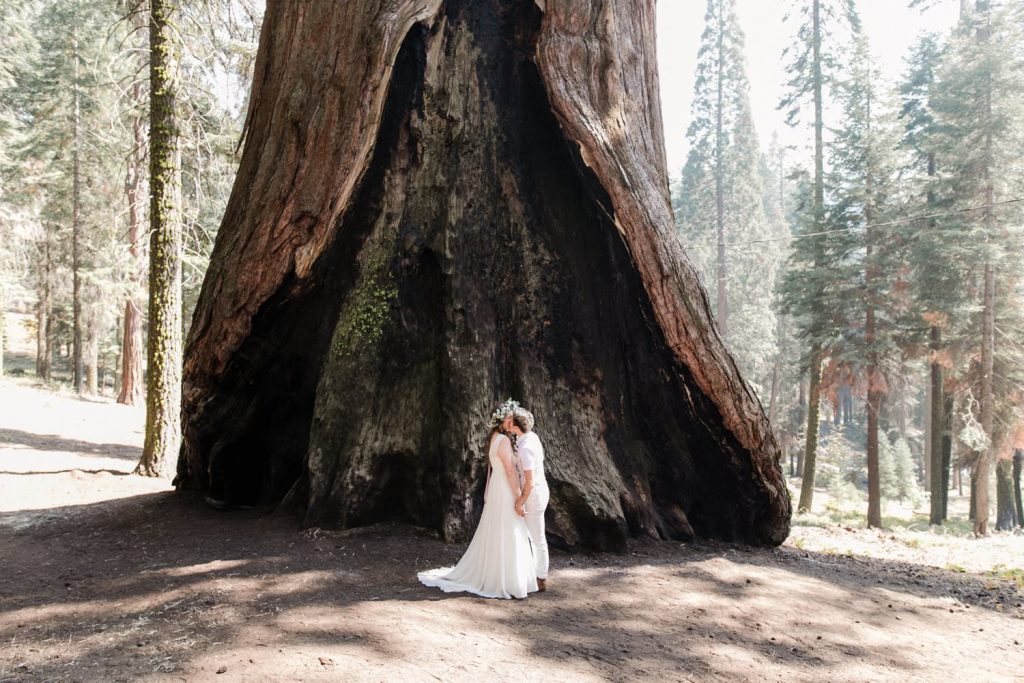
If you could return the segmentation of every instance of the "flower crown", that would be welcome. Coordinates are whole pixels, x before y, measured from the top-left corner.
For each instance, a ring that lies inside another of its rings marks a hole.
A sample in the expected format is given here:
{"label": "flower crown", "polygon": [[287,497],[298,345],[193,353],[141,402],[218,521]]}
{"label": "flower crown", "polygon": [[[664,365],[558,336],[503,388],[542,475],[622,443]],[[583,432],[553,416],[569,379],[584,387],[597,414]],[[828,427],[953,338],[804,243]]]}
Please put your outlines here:
{"label": "flower crown", "polygon": [[495,427],[500,425],[508,415],[520,410],[522,409],[518,401],[508,398],[505,402],[498,407],[492,414],[491,419],[491,424]]}

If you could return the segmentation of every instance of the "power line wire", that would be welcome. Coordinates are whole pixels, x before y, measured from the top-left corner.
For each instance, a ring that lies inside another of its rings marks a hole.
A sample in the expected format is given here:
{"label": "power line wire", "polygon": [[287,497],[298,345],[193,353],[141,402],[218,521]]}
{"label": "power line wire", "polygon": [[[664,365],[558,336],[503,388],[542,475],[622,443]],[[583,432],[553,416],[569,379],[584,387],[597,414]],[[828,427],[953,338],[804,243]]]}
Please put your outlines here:
{"label": "power line wire", "polygon": [[875,228],[888,227],[957,215],[965,213],[1004,206],[1016,203],[1024,202],[1024,197],[1013,199],[941,213],[923,215],[866,225],[846,228],[839,228],[811,233],[773,238],[768,238],[739,242],[727,242],[724,246],[728,248],[733,247],[781,241],[804,239],[832,234]]}

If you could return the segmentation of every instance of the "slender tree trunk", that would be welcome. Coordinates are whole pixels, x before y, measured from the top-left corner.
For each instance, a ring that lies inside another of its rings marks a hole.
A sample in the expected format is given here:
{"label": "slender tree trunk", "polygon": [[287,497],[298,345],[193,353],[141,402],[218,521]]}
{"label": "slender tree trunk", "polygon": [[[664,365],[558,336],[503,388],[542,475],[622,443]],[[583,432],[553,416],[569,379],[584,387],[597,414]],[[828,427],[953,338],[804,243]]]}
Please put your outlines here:
{"label": "slender tree trunk", "polygon": [[724,157],[725,151],[724,118],[724,35],[722,2],[719,0],[717,7],[718,16],[717,31],[717,82],[715,158],[716,210],[717,242],[717,323],[722,336],[728,339],[727,269],[725,239],[725,171]]}
{"label": "slender tree trunk", "polygon": [[1012,482],[1014,503],[1017,523],[1018,526],[1024,526],[1024,504],[1022,504],[1021,482],[1022,466],[1024,466],[1024,451],[1018,450],[1014,451],[1012,466]]}
{"label": "slender tree trunk", "polygon": [[[877,326],[875,304],[875,287],[879,274],[875,259],[875,231],[871,226],[874,212],[869,208],[865,208],[864,220],[867,227],[865,235],[865,296],[866,310],[864,342],[868,350],[867,357],[867,438],[866,451],[868,482],[868,499],[867,522],[869,527],[881,528],[880,470],[879,463],[879,417],[882,399],[882,379],[877,348]],[[869,176],[866,183],[867,193],[870,198],[873,193],[873,179]],[[871,102],[868,98],[868,118],[870,121]]]}
{"label": "slender tree trunk", "polygon": [[777,433],[776,424],[776,408],[778,400],[779,387],[780,362],[777,358],[773,364],[768,412],[768,419],[774,431]]}
{"label": "slender tree trunk", "polygon": [[[987,535],[989,512],[989,471],[995,454],[994,433],[994,414],[992,380],[994,353],[994,323],[995,273],[991,261],[987,259],[984,266],[984,282],[981,350],[981,390],[980,407],[982,428],[989,440],[989,445],[979,456],[977,470],[975,533],[980,536]],[[985,137],[985,162],[982,171],[985,184],[984,196],[985,204],[989,206],[994,202],[994,188],[992,175],[993,141],[991,130],[992,116],[992,84],[990,73],[985,83],[986,119],[988,132]],[[987,237],[994,237],[992,208],[984,210],[983,218]],[[989,39],[990,30],[987,26],[978,30],[978,40],[983,43]],[[990,13],[988,0],[977,0],[975,9]]]}
{"label": "slender tree trunk", "polygon": [[[805,386],[804,373],[801,373],[798,382],[798,400],[796,426],[794,433],[798,435],[800,426],[806,426],[807,400],[807,390]],[[804,455],[806,443],[796,449],[796,471],[802,478],[803,474],[803,469]]]}
{"label": "slender tree trunk", "polygon": [[[133,117],[133,149],[130,155],[125,180],[125,189],[128,205],[129,250],[132,262],[131,289],[125,302],[121,362],[121,386],[117,401],[122,404],[135,405],[142,399],[142,362],[143,354],[141,313],[138,298],[144,284],[145,270],[142,239],[143,234],[142,215],[144,184],[144,171],[146,138],[144,121],[141,112]],[[143,84],[137,81],[132,87],[133,101],[141,110],[143,93]]]}
{"label": "slender tree trunk", "polygon": [[676,236],[667,189],[654,43],[654,1],[392,0],[302,3],[270,0],[257,59],[242,160],[190,329],[185,360],[183,444],[176,483],[228,502],[273,503],[286,497],[304,508],[304,524],[349,527],[396,519],[431,527],[452,541],[468,538],[479,516],[484,472],[478,443],[496,399],[513,394],[533,409],[551,457],[546,475],[552,490],[549,533],[564,546],[623,549],[629,535],[681,539],[698,536],[777,544],[785,537],[790,508],[775,441],[762,409],[738,374],[714,323],[710,304]]}
{"label": "slender tree trunk", "polygon": [[36,312],[37,332],[36,375],[46,382],[50,381],[52,364],[51,299],[52,268],[49,226],[44,225],[43,252],[41,256],[42,268],[38,283],[38,296]]}
{"label": "slender tree trunk", "polygon": [[[942,496],[940,510],[940,522],[948,519],[948,502],[950,483],[950,472],[953,459],[952,455],[953,443],[953,419],[955,407],[953,394],[949,392],[945,392],[942,412],[941,435],[940,445],[941,449],[941,465],[942,469],[941,486]],[[957,486],[960,487],[960,470],[957,466]]]}
{"label": "slender tree trunk", "polygon": [[[932,444],[931,440],[932,436],[932,422],[933,416],[932,395],[933,389],[932,378],[929,376],[929,379],[925,386],[925,392],[923,416],[923,434],[924,432],[922,465],[923,475],[923,488],[926,492],[930,492],[933,488],[931,478],[935,468],[931,461],[933,452]],[[931,370],[929,365],[929,375]]]}
{"label": "slender tree trunk", "polygon": [[976,483],[974,494],[976,502],[974,531],[977,535],[982,536],[988,534],[989,502],[989,476],[991,464],[995,453],[995,445],[993,441],[993,432],[994,414],[992,380],[994,349],[994,304],[995,288],[993,266],[987,262],[984,267],[984,285],[981,346],[981,377],[980,418],[982,428],[989,440],[989,446],[979,453],[972,483]]}
{"label": "slender tree trunk", "polygon": [[[821,0],[813,0],[812,7],[813,18],[812,37],[814,120],[814,134],[815,138],[813,202],[814,230],[816,234],[822,231],[824,223],[824,145],[823,141],[824,119],[823,108],[824,87],[822,65]],[[809,511],[812,507],[819,425],[822,349],[819,341],[813,341],[808,371],[810,380],[803,468],[803,476],[798,511]],[[822,236],[812,238],[815,242],[815,268],[821,268],[824,263],[824,244]],[[819,299],[824,292],[818,292]]]}
{"label": "slender tree trunk", "polygon": [[[881,527],[881,511],[879,457],[879,430],[878,419],[882,398],[882,393],[872,386],[877,381],[874,377],[879,371],[876,362],[872,361],[868,365],[869,385],[867,403],[867,464],[868,486],[868,501],[867,522],[869,527]],[[874,321],[868,323],[868,329],[873,329]],[[870,318],[874,318],[873,309],[869,309]]]}
{"label": "slender tree trunk", "polygon": [[1008,531],[1014,529],[1019,523],[1015,506],[1013,471],[1012,458],[999,459],[996,465],[996,529],[1000,531]]}
{"label": "slender tree trunk", "polygon": [[79,76],[79,59],[77,38],[73,38],[74,49],[73,124],[72,162],[73,166],[72,189],[72,267],[73,292],[72,296],[73,314],[73,333],[72,380],[77,393],[82,394],[85,390],[82,307],[81,258],[81,184],[80,161],[81,126]]}
{"label": "slender tree trunk", "polygon": [[805,437],[805,446],[803,454],[801,492],[797,510],[803,512],[810,511],[813,503],[816,457],[819,426],[820,394],[820,379],[821,353],[820,348],[816,343],[812,346],[807,412],[807,429]]}
{"label": "slender tree trunk", "polygon": [[149,336],[147,346],[147,404],[144,450],[135,472],[148,476],[169,476],[173,474],[180,442],[181,357],[182,333],[181,306],[181,224],[180,219],[181,177],[176,85],[177,81],[178,46],[176,37],[178,8],[176,0],[152,0],[150,10],[150,179],[151,186],[150,225]]}
{"label": "slender tree trunk", "polygon": [[977,468],[975,467],[971,469],[969,487],[969,520],[975,521],[975,529],[977,529],[978,491]]}
{"label": "slender tree trunk", "polygon": [[96,395],[99,391],[99,330],[98,307],[96,303],[97,297],[91,286],[84,289],[89,301],[84,307],[84,344],[82,360],[83,361],[86,393],[90,395]]}
{"label": "slender tree trunk", "polygon": [[945,419],[944,421],[943,373],[937,355],[941,347],[941,328],[933,324],[930,329],[930,345],[932,353],[932,361],[929,365],[930,377],[927,413],[929,417],[926,437],[930,453],[930,524],[941,524],[945,517],[944,503],[947,493],[943,484],[943,461],[946,455],[943,442]]}

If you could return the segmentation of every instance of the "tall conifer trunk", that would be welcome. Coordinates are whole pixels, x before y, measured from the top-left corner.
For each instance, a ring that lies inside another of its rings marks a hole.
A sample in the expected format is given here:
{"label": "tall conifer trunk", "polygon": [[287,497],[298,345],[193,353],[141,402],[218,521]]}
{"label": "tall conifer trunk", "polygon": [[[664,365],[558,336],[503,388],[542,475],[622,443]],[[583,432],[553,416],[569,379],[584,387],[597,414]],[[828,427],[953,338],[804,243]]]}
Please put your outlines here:
{"label": "tall conifer trunk", "polygon": [[948,485],[948,472],[944,468],[944,462],[948,463],[943,445],[943,434],[945,421],[943,416],[945,399],[943,393],[943,376],[942,367],[937,356],[941,347],[941,327],[933,324],[930,328],[930,346],[933,360],[929,363],[929,402],[927,408],[930,417],[927,437],[930,449],[930,503],[929,518],[930,524],[937,525],[943,522],[946,514],[944,502],[947,494],[942,488]]}
{"label": "tall conifer trunk", "polygon": [[38,295],[36,311],[36,375],[46,382],[50,381],[52,362],[52,344],[51,318],[52,298],[51,292],[52,282],[52,266],[50,229],[49,225],[44,224],[43,228],[44,232],[41,257],[42,266],[37,287]]}
{"label": "tall conifer trunk", "polygon": [[[823,139],[824,121],[823,90],[821,5],[820,0],[812,0],[812,45],[811,53],[813,61],[814,139],[814,171],[812,208],[814,221],[813,232],[817,234],[822,232],[824,225],[824,144]],[[801,492],[798,507],[802,511],[808,511],[812,508],[819,426],[822,349],[820,343],[815,340],[810,351],[808,405]],[[824,263],[824,238],[820,235],[813,238],[815,242],[815,268],[821,268]],[[823,315],[821,302],[816,315]]]}
{"label": "tall conifer trunk", "polygon": [[717,59],[715,157],[715,190],[717,253],[717,322],[722,336],[728,338],[728,317],[727,270],[725,236],[725,137],[723,120],[724,114],[724,22],[722,1],[717,2]]}
{"label": "tall conifer trunk", "polygon": [[152,0],[149,19],[150,37],[150,211],[149,334],[147,349],[146,431],[143,453],[135,472],[148,476],[168,476],[173,474],[180,440],[181,343],[182,331],[181,308],[181,177],[177,101],[177,0]]}
{"label": "tall conifer trunk", "polygon": [[[976,472],[976,513],[974,529],[977,535],[987,535],[989,514],[989,471],[995,455],[994,430],[994,413],[992,379],[995,338],[994,320],[995,316],[995,272],[990,257],[986,256],[984,266],[981,343],[981,393],[980,402],[981,424],[990,444],[979,454]],[[992,177],[994,152],[992,130],[992,89],[991,70],[982,85],[985,104],[985,151],[982,172],[984,187],[983,197],[985,205],[991,207],[994,201],[994,181]],[[980,43],[988,42],[991,34],[991,12],[988,0],[976,0],[975,11],[985,12],[987,23],[978,29],[977,38]],[[985,233],[989,238],[994,237],[994,218],[992,208],[986,208],[983,214]]]}
{"label": "tall conifer trunk", "polygon": [[972,482],[975,500],[975,533],[980,536],[987,535],[989,514],[989,470],[994,453],[995,445],[992,441],[994,420],[992,382],[994,347],[994,273],[991,263],[985,263],[984,271],[981,348],[980,419],[982,428],[990,441],[989,445],[978,454],[977,464]]}
{"label": "tall conifer trunk", "polygon": [[[132,85],[132,101],[136,112],[132,118],[132,133],[133,147],[128,159],[124,186],[128,207],[128,233],[129,253],[131,258],[130,289],[124,305],[121,359],[121,385],[117,401],[122,404],[135,405],[141,401],[143,396],[143,348],[141,307],[138,298],[145,282],[145,263],[142,239],[144,234],[143,217],[143,203],[146,186],[145,177],[145,151],[146,143],[145,122],[142,114],[144,90],[142,81],[138,80]],[[131,13],[130,24],[138,31],[145,26],[144,14],[136,7]]]}
{"label": "tall conifer trunk", "polygon": [[84,341],[82,301],[81,250],[82,229],[81,224],[81,174],[80,170],[81,116],[80,73],[78,41],[73,37],[74,81],[73,89],[72,176],[72,305],[73,310],[72,333],[72,379],[75,390],[78,394],[85,393]]}

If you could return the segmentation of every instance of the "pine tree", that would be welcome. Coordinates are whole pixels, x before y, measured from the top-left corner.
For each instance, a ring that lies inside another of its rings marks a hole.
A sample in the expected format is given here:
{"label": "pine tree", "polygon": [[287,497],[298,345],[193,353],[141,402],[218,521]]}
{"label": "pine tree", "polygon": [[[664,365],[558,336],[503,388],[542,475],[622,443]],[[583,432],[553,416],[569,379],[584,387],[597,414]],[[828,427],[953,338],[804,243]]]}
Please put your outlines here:
{"label": "pine tree", "polygon": [[780,262],[780,244],[775,240],[738,250],[728,243],[780,238],[784,229],[779,213],[767,214],[761,155],[751,116],[744,52],[744,37],[736,16],[734,0],[708,0],[704,31],[700,42],[692,108],[693,117],[686,136],[690,147],[676,199],[677,223],[697,270],[712,291],[717,324],[747,378],[767,403],[769,397],[773,362],[776,352],[776,323],[772,305],[774,281]]}
{"label": "pine tree", "polygon": [[[890,217],[896,165],[893,153],[898,141],[894,107],[879,89],[880,71],[875,65],[865,33],[858,31],[855,35],[848,77],[841,82],[836,94],[842,106],[842,126],[835,131],[835,138],[830,147],[830,186],[836,204],[830,208],[829,227],[835,231],[827,239],[827,252],[833,279],[823,298],[830,321],[844,339],[833,342],[833,350],[845,360],[863,368],[867,387],[868,526],[881,526],[879,454],[879,422],[882,402],[888,389],[885,366],[894,355],[895,302],[893,293],[896,265],[900,257],[894,234],[875,226]],[[853,300],[864,317],[850,314]]]}
{"label": "pine tree", "polygon": [[[124,192],[127,205],[128,258],[124,310],[122,319],[121,360],[121,379],[117,402],[128,405],[137,405],[143,398],[143,372],[142,299],[145,281],[145,246],[143,238],[146,206],[144,200],[148,192],[148,177],[145,165],[148,141],[146,137],[145,108],[147,101],[146,83],[140,73],[127,86],[126,109],[124,126],[130,133],[130,147],[125,164]],[[146,65],[143,41],[146,24],[145,5],[139,0],[126,0],[123,4],[124,22],[131,30],[126,42],[134,47],[130,61],[136,72],[141,72]]]}
{"label": "pine tree", "polygon": [[[960,320],[964,302],[962,282],[966,275],[960,266],[962,259],[952,258],[960,246],[948,231],[940,230],[936,220],[927,220],[912,235],[908,251],[915,306],[914,314],[929,327],[927,339],[920,339],[921,345],[927,345],[929,358],[928,421],[926,439],[928,459],[925,470],[929,473],[930,507],[930,524],[940,524],[946,518],[942,440],[945,365],[948,352],[943,342],[943,330],[954,320]],[[904,174],[907,185],[914,188],[906,200],[907,215],[933,215],[940,210],[936,188],[939,171],[938,145],[939,139],[932,100],[936,86],[937,70],[943,53],[939,40],[934,34],[925,34],[912,48],[906,63],[906,71],[900,90],[903,102],[901,113],[905,128],[902,146],[909,154]],[[912,329],[917,321],[907,320],[907,326]]]}
{"label": "pine tree", "polygon": [[[110,33],[114,17],[111,3],[76,0],[56,0],[41,5],[32,17],[32,32],[40,46],[16,84],[18,114],[28,134],[12,151],[20,195],[28,199],[38,225],[38,340],[37,371],[46,378],[49,374],[52,337],[63,328],[63,321],[55,318],[54,311],[62,310],[66,295],[70,311],[72,376],[76,389],[95,391],[98,380],[98,352],[108,317],[102,294],[109,283],[110,263],[117,255],[107,248],[110,236],[116,232],[119,207],[108,202],[110,180],[116,177],[120,144],[110,118],[118,75],[106,67],[117,36]],[[70,293],[56,285],[67,281],[73,283]]]}
{"label": "pine tree", "polygon": [[1018,249],[1013,248],[1021,227],[1019,206],[996,206],[997,202],[1020,196],[1024,171],[1018,151],[1024,143],[1024,69],[1019,48],[1023,41],[1024,9],[1015,3],[992,8],[986,0],[978,0],[973,10],[966,13],[952,38],[940,71],[932,101],[939,135],[940,177],[937,187],[940,205],[952,214],[938,221],[939,229],[953,233],[959,241],[958,260],[967,270],[967,280],[979,283],[975,301],[981,305],[968,323],[974,334],[977,362],[975,375],[979,406],[978,419],[987,441],[980,444],[974,472],[977,499],[975,529],[979,535],[987,534],[989,472],[995,453],[996,399],[993,374],[999,349],[995,324],[1001,291],[1007,292],[1005,278],[1019,268]]}
{"label": "pine tree", "polygon": [[17,84],[29,68],[37,46],[32,31],[32,7],[5,0],[0,2],[0,377],[4,372],[4,356],[6,327],[4,318],[8,290],[15,285],[25,267],[34,207],[23,205],[23,197],[18,197],[16,161],[10,151],[20,145],[26,133],[25,123],[19,115],[19,94]]}
{"label": "pine tree", "polygon": [[797,318],[801,337],[808,345],[805,361],[809,378],[807,421],[802,484],[798,510],[810,510],[813,499],[815,464],[818,437],[823,343],[830,327],[825,320],[824,301],[825,287],[831,276],[826,254],[826,239],[821,235],[825,227],[825,151],[824,140],[826,99],[840,69],[841,40],[847,30],[860,25],[852,0],[802,0],[787,18],[797,22],[795,41],[783,54],[789,58],[787,92],[778,106],[787,111],[787,122],[794,126],[799,123],[802,108],[809,100],[813,108],[814,160],[808,200],[803,205],[801,232],[809,237],[798,239],[790,256],[789,267],[783,287],[784,310]]}

